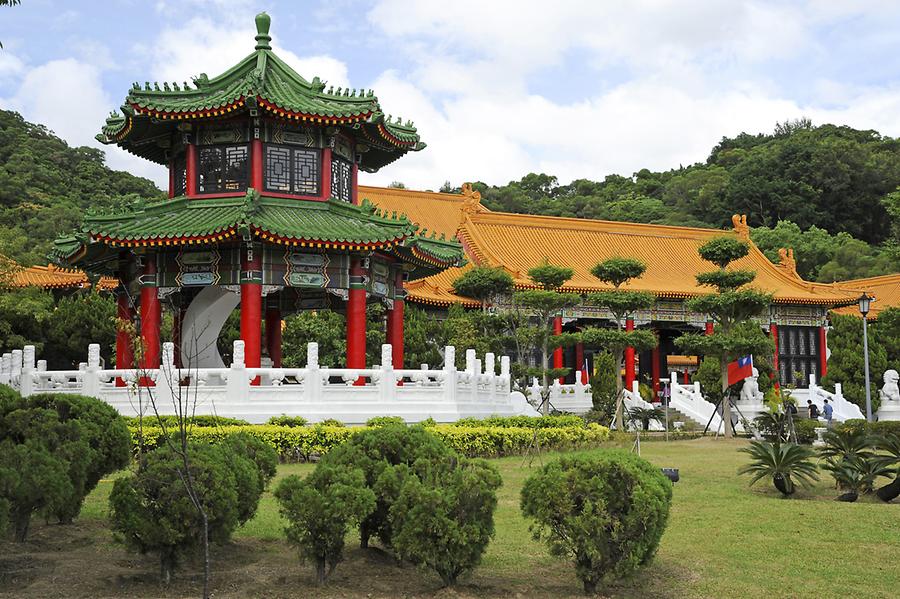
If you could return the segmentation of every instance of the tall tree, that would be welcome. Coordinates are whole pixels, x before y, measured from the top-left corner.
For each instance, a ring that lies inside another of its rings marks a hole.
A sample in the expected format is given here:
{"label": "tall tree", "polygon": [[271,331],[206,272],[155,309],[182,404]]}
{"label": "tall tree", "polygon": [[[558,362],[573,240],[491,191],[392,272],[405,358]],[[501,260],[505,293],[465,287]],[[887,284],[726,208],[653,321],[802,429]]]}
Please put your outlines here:
{"label": "tall tree", "polygon": [[551,350],[575,342],[576,336],[569,334],[554,334],[552,319],[564,310],[580,303],[580,296],[569,293],[564,293],[559,290],[573,275],[573,269],[552,265],[546,259],[543,263],[528,270],[528,277],[540,288],[515,292],[513,296],[513,303],[521,307],[530,314],[532,321],[530,326],[522,327],[521,333],[523,337],[530,340],[541,352],[541,367],[526,370],[530,375],[540,377],[541,381],[541,412],[545,415],[549,415],[550,380],[568,374],[568,368],[549,368],[549,356]]}
{"label": "tall tree", "polygon": [[751,318],[762,314],[772,300],[771,295],[747,287],[755,278],[755,272],[747,269],[727,269],[731,263],[746,256],[749,251],[748,243],[734,237],[725,236],[712,239],[699,248],[700,257],[719,267],[715,270],[697,274],[696,279],[700,285],[715,288],[717,292],[686,300],[686,307],[693,312],[709,315],[715,325],[712,336],[694,333],[682,335],[675,343],[683,349],[696,354],[719,358],[722,398],[722,414],[725,436],[729,438],[734,434],[731,416],[731,402],[728,392],[727,367],[729,362],[747,354],[771,355],[774,348],[772,341]]}
{"label": "tall tree", "polygon": [[454,292],[460,295],[478,300],[482,306],[482,311],[486,311],[489,304],[498,298],[510,295],[513,290],[514,284],[511,274],[501,267],[477,266],[465,271],[452,282]]}
{"label": "tall tree", "polygon": [[582,339],[589,345],[602,348],[614,356],[616,367],[616,397],[615,418],[616,426],[619,431],[624,430],[623,398],[624,399],[622,378],[619,374],[626,348],[632,347],[639,352],[655,347],[658,341],[652,331],[642,330],[625,330],[626,319],[639,310],[651,307],[656,299],[651,293],[621,289],[630,280],[641,277],[646,270],[646,264],[633,258],[613,257],[597,264],[592,269],[592,274],[605,283],[612,285],[613,290],[594,293],[587,298],[589,304],[610,310],[616,325],[615,329],[592,327],[582,332]]}

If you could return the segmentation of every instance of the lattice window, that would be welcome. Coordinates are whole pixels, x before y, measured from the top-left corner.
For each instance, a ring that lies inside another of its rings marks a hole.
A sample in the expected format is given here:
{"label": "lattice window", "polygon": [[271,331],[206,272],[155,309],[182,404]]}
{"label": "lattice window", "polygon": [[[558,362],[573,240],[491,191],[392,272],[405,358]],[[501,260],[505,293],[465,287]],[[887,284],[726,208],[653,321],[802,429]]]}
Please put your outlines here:
{"label": "lattice window", "polygon": [[818,356],[820,349],[818,345],[818,336],[816,327],[796,327],[780,326],[779,331],[779,373],[781,384],[793,384],[804,388],[808,385],[809,375],[818,375]]}
{"label": "lattice window", "polygon": [[291,148],[267,143],[265,161],[265,189],[269,191],[302,195],[318,195],[320,180],[320,154],[318,150],[298,148]]}
{"label": "lattice window", "polygon": [[352,166],[348,161],[333,156],[332,160],[331,175],[331,196],[337,199],[348,202],[352,202]]}
{"label": "lattice window", "polygon": [[247,145],[233,145],[231,146],[220,146],[200,147],[199,152],[198,179],[198,193],[203,194],[246,191],[249,175],[249,149]]}

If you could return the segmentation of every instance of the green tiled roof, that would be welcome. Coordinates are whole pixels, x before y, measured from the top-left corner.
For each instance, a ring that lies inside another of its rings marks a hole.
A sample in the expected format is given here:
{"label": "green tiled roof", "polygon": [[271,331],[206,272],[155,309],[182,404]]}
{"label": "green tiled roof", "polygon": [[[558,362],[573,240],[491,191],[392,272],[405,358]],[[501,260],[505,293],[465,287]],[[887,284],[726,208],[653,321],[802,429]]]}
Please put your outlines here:
{"label": "green tiled roof", "polygon": [[317,76],[309,82],[272,52],[269,42],[269,17],[263,13],[256,17],[257,33],[255,51],[224,73],[211,79],[204,73],[193,79],[193,85],[172,83],[133,85],[122,107],[123,114],[112,113],[96,138],[104,143],[115,143],[136,154],[160,163],[165,163],[165,149],[158,144],[146,142],[172,132],[179,121],[215,118],[254,108],[264,115],[310,123],[344,126],[353,137],[360,137],[370,148],[364,167],[368,170],[376,170],[407,152],[424,148],[413,123],[385,115],[373,91],[327,87]]}
{"label": "green tiled roof", "polygon": [[263,196],[251,189],[242,197],[188,199],[183,197],[146,204],[136,204],[127,212],[116,214],[86,214],[80,233],[56,240],[51,258],[64,264],[98,263],[115,255],[117,246],[148,245],[178,245],[190,242],[211,243],[234,240],[237,236],[252,234],[270,242],[328,244],[341,249],[352,249],[382,247],[423,270],[420,274],[460,263],[464,257],[460,243],[416,234],[417,226],[404,215],[389,215],[367,202],[359,206],[336,200],[322,201],[288,199]]}

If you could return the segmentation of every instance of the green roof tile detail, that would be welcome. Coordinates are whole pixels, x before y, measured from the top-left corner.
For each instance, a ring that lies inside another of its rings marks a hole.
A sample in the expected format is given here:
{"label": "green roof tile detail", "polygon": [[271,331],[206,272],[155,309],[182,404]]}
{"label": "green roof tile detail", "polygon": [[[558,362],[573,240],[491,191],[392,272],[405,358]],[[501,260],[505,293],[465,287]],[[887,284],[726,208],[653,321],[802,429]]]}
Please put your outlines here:
{"label": "green roof tile detail", "polygon": [[309,82],[271,51],[268,32],[270,19],[264,12],[257,16],[257,43],[253,52],[227,71],[211,79],[205,73],[193,78],[193,84],[163,83],[134,83],[122,106],[122,114],[112,113],[96,138],[103,143],[116,143],[136,154],[160,163],[165,163],[165,153],[154,144],[129,143],[132,137],[137,141],[158,137],[185,119],[213,118],[258,107],[261,113],[279,117],[286,113],[296,118],[306,117],[308,122],[329,121],[323,124],[346,126],[350,135],[362,137],[373,145],[367,170],[375,170],[391,162],[407,151],[415,151],[425,148],[412,122],[385,115],[373,91],[329,87],[316,76]]}

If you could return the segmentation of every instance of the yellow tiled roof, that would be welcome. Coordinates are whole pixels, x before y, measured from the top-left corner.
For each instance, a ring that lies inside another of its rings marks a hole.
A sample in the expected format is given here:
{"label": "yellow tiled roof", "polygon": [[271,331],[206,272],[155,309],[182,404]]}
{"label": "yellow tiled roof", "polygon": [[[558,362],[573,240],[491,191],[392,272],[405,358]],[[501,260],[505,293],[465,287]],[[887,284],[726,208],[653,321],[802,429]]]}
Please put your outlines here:
{"label": "yellow tiled roof", "polygon": [[[405,213],[422,227],[449,235],[457,234],[471,260],[478,264],[502,267],[509,271],[519,288],[532,286],[526,271],[547,257],[551,263],[572,267],[576,273],[564,289],[582,293],[608,288],[590,274],[590,268],[604,259],[615,256],[635,257],[647,263],[647,272],[629,285],[630,289],[648,291],[664,298],[683,298],[710,293],[710,289],[696,285],[696,274],[712,269],[698,254],[699,246],[715,237],[727,234],[750,238],[745,218],[735,218],[733,231],[556,217],[491,212],[480,205],[480,194],[465,185],[463,194],[449,194],[360,186],[360,197],[369,199],[383,209]],[[753,269],[758,274],[754,286],[773,294],[776,303],[789,304],[843,305],[855,301],[855,295],[845,287],[808,282],[797,276],[792,251],[782,252],[780,264],[772,264],[753,243],[747,257],[735,263],[736,267]],[[452,294],[452,282],[462,270],[452,269],[408,285],[409,299],[423,303],[446,305],[458,301],[471,305],[471,301]]]}
{"label": "yellow tiled roof", "polygon": [[411,301],[423,304],[445,306],[458,303],[468,307],[477,307],[481,305],[478,301],[454,294],[452,290],[453,281],[468,269],[472,268],[472,264],[468,263],[462,267],[452,267],[434,275],[406,283],[405,288]]}
{"label": "yellow tiled roof", "polygon": [[[875,299],[870,306],[869,318],[876,318],[881,310],[891,307],[900,307],[900,273],[839,282],[835,285],[854,293],[858,298],[864,291]],[[835,313],[846,315],[861,316],[856,303],[834,310]]]}
{"label": "yellow tiled roof", "polygon": [[465,215],[470,212],[489,212],[480,203],[480,193],[472,189],[470,185],[464,185],[462,194],[456,194],[416,191],[404,189],[373,187],[359,185],[358,194],[362,200],[367,199],[384,210],[406,214],[410,220],[425,229],[453,238]]}
{"label": "yellow tiled roof", "polygon": [[[83,271],[75,269],[64,269],[51,265],[45,266],[34,266],[26,268],[12,267],[6,286],[10,288],[38,287],[48,289],[65,289],[90,288],[90,282]],[[96,287],[101,290],[112,290],[118,287],[118,280],[112,277],[101,277]]]}
{"label": "yellow tiled roof", "polygon": [[[700,246],[715,237],[726,235],[742,235],[742,222],[736,219],[736,232],[707,229],[501,213],[468,214],[458,234],[468,252],[478,264],[505,267],[519,287],[532,286],[526,271],[546,258],[552,263],[574,268],[574,276],[563,289],[578,292],[591,292],[610,288],[590,274],[590,270],[597,262],[616,256],[637,258],[648,264],[645,274],[627,285],[628,289],[648,291],[665,298],[683,298],[711,293],[711,289],[697,285],[695,278],[698,273],[710,270],[712,266],[700,258],[698,251]],[[836,286],[806,282],[771,263],[752,242],[749,256],[734,263],[734,267],[753,269],[757,274],[754,287],[773,294],[776,303],[837,305],[853,300],[852,294]]]}

